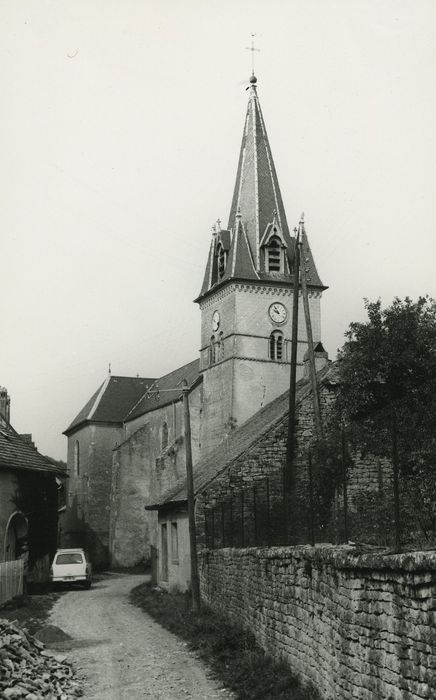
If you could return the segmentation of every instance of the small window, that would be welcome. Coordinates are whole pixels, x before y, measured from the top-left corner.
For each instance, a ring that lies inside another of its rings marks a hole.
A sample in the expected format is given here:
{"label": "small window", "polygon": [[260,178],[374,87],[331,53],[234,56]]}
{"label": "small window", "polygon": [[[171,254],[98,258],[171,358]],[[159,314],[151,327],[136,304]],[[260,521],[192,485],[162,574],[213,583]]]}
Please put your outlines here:
{"label": "small window", "polygon": [[177,522],[171,522],[171,557],[173,562],[178,562],[179,557],[178,544],[178,527]]}
{"label": "small window", "polygon": [[270,336],[269,341],[269,358],[272,360],[283,360],[283,336],[281,331],[273,331]]}
{"label": "small window", "polygon": [[163,450],[167,448],[168,446],[168,426],[166,422],[164,422],[162,426],[161,445],[161,449]]}
{"label": "small window", "polygon": [[168,582],[168,551],[167,528],[167,524],[163,523],[161,526],[161,577],[163,581]]}
{"label": "small window", "polygon": [[78,440],[76,440],[74,444],[74,472],[77,477],[80,473],[80,449]]}
{"label": "small window", "polygon": [[282,250],[280,238],[277,236],[273,236],[270,240],[268,246],[266,250],[267,254],[267,263],[268,271],[275,271],[280,272],[281,268]]}
{"label": "small window", "polygon": [[57,565],[79,564],[83,563],[82,553],[65,553],[57,555],[56,562]]}

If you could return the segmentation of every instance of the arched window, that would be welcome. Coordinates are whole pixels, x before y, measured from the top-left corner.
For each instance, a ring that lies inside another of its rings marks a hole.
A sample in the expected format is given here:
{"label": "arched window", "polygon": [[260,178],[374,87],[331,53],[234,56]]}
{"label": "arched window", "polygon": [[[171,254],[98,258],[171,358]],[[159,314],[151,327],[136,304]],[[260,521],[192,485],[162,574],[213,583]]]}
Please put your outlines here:
{"label": "arched window", "polygon": [[280,272],[282,269],[282,246],[280,238],[277,236],[272,236],[270,240],[266,249],[267,265],[268,272],[275,271]]}
{"label": "arched window", "polygon": [[211,336],[209,350],[209,364],[214,364],[222,360],[224,356],[223,334],[224,333],[220,332],[219,337]]}
{"label": "arched window", "polygon": [[161,449],[163,450],[168,447],[168,426],[166,422],[164,422],[162,426],[161,445]]}
{"label": "arched window", "polygon": [[213,345],[213,363],[217,363],[219,361],[220,357],[220,343],[219,339],[215,339]]}
{"label": "arched window", "polygon": [[80,452],[79,443],[77,439],[74,444],[74,471],[76,476],[80,475]]}
{"label": "arched window", "polygon": [[269,340],[269,358],[272,360],[283,360],[283,335],[281,331],[276,330],[271,333]]}
{"label": "arched window", "polygon": [[27,547],[28,525],[27,519],[21,511],[17,511],[10,516],[6,529],[5,542],[4,560],[9,561],[17,559],[23,553],[25,544]]}
{"label": "arched window", "polygon": [[219,335],[218,346],[218,360],[220,361],[224,359],[224,349],[223,332],[221,331]]}
{"label": "arched window", "polygon": [[215,360],[214,358],[215,356],[215,336],[211,336],[209,350],[209,364],[214,364]]}
{"label": "arched window", "polygon": [[217,248],[218,266],[218,275],[220,280],[223,276],[225,271],[226,261],[226,253],[221,243],[219,243]]}

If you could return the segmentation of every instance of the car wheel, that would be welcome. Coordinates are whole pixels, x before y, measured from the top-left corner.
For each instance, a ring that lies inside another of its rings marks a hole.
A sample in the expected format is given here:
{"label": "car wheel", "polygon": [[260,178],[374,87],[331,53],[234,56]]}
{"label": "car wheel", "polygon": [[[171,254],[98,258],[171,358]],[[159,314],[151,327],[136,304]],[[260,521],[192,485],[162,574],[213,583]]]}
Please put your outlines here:
{"label": "car wheel", "polygon": [[84,582],[84,589],[90,589],[91,587],[91,581],[88,581]]}

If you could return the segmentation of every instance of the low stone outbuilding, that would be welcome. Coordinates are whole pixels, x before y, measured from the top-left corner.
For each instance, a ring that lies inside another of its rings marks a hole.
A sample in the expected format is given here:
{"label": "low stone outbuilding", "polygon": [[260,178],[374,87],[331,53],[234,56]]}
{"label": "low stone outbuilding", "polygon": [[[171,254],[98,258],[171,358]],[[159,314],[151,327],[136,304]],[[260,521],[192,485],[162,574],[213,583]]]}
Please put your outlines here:
{"label": "low stone outbuilding", "polygon": [[33,444],[18,434],[4,416],[0,420],[0,562],[13,561],[25,556],[29,579],[38,581],[47,579],[50,561],[57,547],[58,479],[65,480],[66,471],[40,454]]}

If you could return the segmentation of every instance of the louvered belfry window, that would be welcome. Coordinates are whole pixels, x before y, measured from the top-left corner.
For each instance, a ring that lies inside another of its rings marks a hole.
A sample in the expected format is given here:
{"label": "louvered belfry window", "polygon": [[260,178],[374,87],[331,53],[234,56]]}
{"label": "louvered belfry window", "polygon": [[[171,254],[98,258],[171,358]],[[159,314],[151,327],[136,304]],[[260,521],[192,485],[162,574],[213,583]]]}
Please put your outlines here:
{"label": "louvered belfry window", "polygon": [[223,276],[225,271],[226,259],[226,255],[223,247],[220,243],[217,248],[218,262],[218,273],[220,280]]}
{"label": "louvered belfry window", "polygon": [[274,271],[281,272],[281,242],[278,236],[273,236],[270,240],[267,249],[267,257],[268,271]]}

